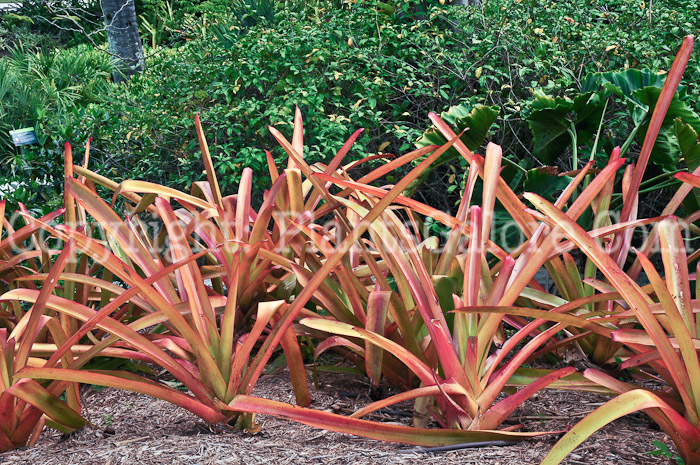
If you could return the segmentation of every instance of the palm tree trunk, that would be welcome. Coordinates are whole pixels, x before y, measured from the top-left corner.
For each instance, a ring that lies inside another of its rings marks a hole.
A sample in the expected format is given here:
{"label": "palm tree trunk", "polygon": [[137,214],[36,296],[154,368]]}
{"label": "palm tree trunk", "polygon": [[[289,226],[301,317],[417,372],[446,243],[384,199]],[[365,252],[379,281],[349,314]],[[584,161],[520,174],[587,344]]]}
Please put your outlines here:
{"label": "palm tree trunk", "polygon": [[108,35],[109,50],[118,63],[118,69],[113,75],[114,81],[118,83],[143,70],[145,66],[143,48],[139,33],[135,7],[135,0],[100,0]]}

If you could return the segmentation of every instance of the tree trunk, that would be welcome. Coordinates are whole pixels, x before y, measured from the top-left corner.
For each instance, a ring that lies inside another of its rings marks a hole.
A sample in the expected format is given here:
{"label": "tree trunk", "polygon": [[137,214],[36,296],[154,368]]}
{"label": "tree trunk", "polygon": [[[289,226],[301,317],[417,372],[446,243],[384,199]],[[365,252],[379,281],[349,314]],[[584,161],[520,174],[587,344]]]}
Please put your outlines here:
{"label": "tree trunk", "polygon": [[117,70],[113,74],[114,82],[119,83],[144,69],[145,65],[143,48],[139,33],[135,7],[135,0],[100,0],[108,35],[109,51],[117,61]]}

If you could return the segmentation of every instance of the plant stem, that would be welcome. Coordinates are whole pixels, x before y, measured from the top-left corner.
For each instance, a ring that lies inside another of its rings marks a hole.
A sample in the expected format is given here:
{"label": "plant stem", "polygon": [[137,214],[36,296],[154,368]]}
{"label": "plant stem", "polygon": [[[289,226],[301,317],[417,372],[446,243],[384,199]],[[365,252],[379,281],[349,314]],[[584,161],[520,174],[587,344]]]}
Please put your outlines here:
{"label": "plant stem", "polygon": [[640,127],[638,124],[631,132],[621,149],[621,151],[620,156],[623,157],[631,145]]}
{"label": "plant stem", "polygon": [[[638,195],[644,194],[669,187],[675,186],[681,183],[680,180],[672,179],[665,182],[652,187],[646,189],[642,189],[638,191]],[[615,199],[611,202],[611,210],[617,209],[622,200],[622,193],[616,193],[611,196]],[[613,201],[615,204],[613,207],[612,205]]]}
{"label": "plant stem", "polygon": [[681,184],[681,181],[680,181],[676,179],[672,179],[664,183],[645,189],[639,190],[639,194],[641,194],[651,192],[669,187],[670,187]]}
{"label": "plant stem", "polygon": [[593,161],[595,158],[595,156],[599,142],[601,131],[602,133],[602,126],[604,121],[607,108],[610,99],[606,99],[596,135],[591,151],[591,154],[588,161]]}
{"label": "plant stem", "polygon": [[577,139],[577,135],[575,126],[574,121],[570,122],[571,127],[567,131],[571,137],[573,150],[572,171],[576,171],[578,168],[578,160]]}
{"label": "plant stem", "polygon": [[665,179],[685,170],[680,169],[668,173],[664,173],[660,175],[656,176],[645,181],[640,184],[640,187],[646,186],[652,184],[656,181],[661,179]]}
{"label": "plant stem", "polygon": [[502,159],[502,162],[519,170],[523,172],[523,173],[527,173],[527,170],[521,166],[517,163],[511,160],[504,156]]}
{"label": "plant stem", "polygon": [[[571,137],[573,150],[572,155],[572,171],[576,171],[578,168],[578,148],[576,128],[573,121],[570,122],[571,127],[567,131]],[[577,191],[575,190],[572,196],[572,200],[575,200],[577,197]]]}
{"label": "plant stem", "polygon": [[[603,110],[600,120],[593,146],[592,145],[589,161],[594,161],[598,146],[607,108],[610,99],[606,99]],[[585,189],[589,184],[592,178],[592,177],[589,173],[585,178],[583,184],[583,189]]]}

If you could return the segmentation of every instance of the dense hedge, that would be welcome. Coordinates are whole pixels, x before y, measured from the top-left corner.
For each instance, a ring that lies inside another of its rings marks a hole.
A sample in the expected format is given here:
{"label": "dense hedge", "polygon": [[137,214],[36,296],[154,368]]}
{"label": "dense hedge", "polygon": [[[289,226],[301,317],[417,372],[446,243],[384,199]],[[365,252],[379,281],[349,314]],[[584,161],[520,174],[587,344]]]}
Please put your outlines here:
{"label": "dense hedge", "polygon": [[[697,32],[698,5],[693,1],[655,3],[650,23],[648,6],[624,0],[551,2],[491,0],[483,8],[433,8],[419,20],[399,8],[392,14],[381,14],[362,1],[337,9],[310,8],[282,11],[255,21],[221,17],[203,25],[194,39],[178,46],[151,51],[147,71],[124,86],[109,86],[97,102],[75,107],[60,120],[46,114],[42,123],[49,137],[44,146],[30,149],[25,174],[46,165],[58,173],[59,147],[65,137],[81,145],[89,136],[94,138],[93,168],[117,179],[136,177],[183,188],[203,176],[194,140],[193,113],[201,112],[225,191],[230,193],[245,165],[257,171],[264,169],[264,148],[273,147],[266,126],[272,123],[288,134],[295,104],[299,105],[304,115],[309,160],[327,159],[357,127],[367,129],[354,148],[356,156],[379,150],[398,154],[409,150],[428,126],[428,111],[440,112],[457,103],[498,105],[502,110],[493,135],[511,159],[530,166],[538,162],[532,158],[533,141],[521,112],[536,89],[554,95],[575,95],[587,73],[647,66],[655,72],[667,70],[675,48],[685,34]],[[691,104],[698,108],[697,89],[700,65],[694,56],[686,74]],[[619,143],[618,136],[629,132],[625,124],[608,124],[603,145]],[[444,172],[444,183],[455,182],[449,171]],[[613,107],[607,117],[623,118]]]}

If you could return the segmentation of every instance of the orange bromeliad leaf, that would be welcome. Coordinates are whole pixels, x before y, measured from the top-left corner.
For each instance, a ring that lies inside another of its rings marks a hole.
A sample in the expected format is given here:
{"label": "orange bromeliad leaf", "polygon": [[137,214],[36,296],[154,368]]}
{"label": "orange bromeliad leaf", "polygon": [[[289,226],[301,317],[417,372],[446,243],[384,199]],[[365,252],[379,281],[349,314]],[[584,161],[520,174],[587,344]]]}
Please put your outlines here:
{"label": "orange bromeliad leaf", "polygon": [[528,438],[550,433],[532,432],[513,432],[486,430],[476,431],[450,429],[446,430],[418,428],[374,422],[335,414],[329,412],[306,409],[271,400],[239,395],[228,406],[235,410],[274,415],[326,430],[358,435],[373,439],[426,446],[435,446],[473,442],[500,440],[518,441]]}
{"label": "orange bromeliad leaf", "polygon": [[609,401],[582,420],[576,425],[563,437],[556,444],[541,463],[541,465],[557,465],[572,451],[580,444],[603,426],[622,416],[641,410],[654,409],[661,409],[677,430],[685,442],[680,450],[682,457],[686,463],[698,463],[700,456],[698,452],[700,445],[700,433],[681,415],[652,393],[641,389],[637,389],[624,393]]}
{"label": "orange bromeliad leaf", "polygon": [[[563,230],[596,265],[609,281],[631,306],[640,322],[657,346],[670,373],[679,389],[685,403],[690,406],[695,404],[690,395],[692,391],[690,380],[681,360],[669,341],[668,337],[651,310],[648,298],[634,281],[620,269],[615,261],[577,224],[565,214],[545,200],[534,194],[528,193],[524,196],[550,218]],[[694,408],[687,410],[696,423],[698,413]]]}

